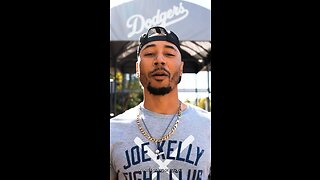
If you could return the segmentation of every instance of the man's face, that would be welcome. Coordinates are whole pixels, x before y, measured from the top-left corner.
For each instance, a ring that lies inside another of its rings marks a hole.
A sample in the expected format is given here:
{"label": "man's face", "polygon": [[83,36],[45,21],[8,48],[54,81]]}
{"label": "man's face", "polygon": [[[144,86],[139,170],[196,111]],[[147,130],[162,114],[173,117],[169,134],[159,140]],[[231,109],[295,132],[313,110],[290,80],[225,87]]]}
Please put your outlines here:
{"label": "man's face", "polygon": [[156,95],[164,95],[168,93],[178,85],[179,79],[182,74],[183,67],[183,63],[181,60],[181,55],[177,47],[173,44],[169,42],[165,41],[152,41],[144,46],[140,52],[140,58],[137,63],[136,68],[140,81],[144,88],[147,88],[150,93]]}

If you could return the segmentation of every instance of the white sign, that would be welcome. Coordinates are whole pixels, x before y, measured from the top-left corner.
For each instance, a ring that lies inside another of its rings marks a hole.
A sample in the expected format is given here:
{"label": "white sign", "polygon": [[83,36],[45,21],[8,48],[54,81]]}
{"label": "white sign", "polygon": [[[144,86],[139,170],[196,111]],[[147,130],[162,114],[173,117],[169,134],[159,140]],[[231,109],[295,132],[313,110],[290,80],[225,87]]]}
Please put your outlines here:
{"label": "white sign", "polygon": [[131,28],[131,32],[128,33],[127,37],[129,38],[135,35],[136,34],[140,34],[147,29],[148,29],[153,26],[157,26],[157,25],[165,27],[171,25],[184,19],[188,16],[189,12],[188,9],[184,8],[182,2],[180,2],[179,6],[175,6],[175,5],[170,9],[161,12],[159,8],[157,11],[156,15],[151,18],[147,18],[145,19],[142,15],[138,14],[133,15],[128,18],[126,24],[127,28]]}

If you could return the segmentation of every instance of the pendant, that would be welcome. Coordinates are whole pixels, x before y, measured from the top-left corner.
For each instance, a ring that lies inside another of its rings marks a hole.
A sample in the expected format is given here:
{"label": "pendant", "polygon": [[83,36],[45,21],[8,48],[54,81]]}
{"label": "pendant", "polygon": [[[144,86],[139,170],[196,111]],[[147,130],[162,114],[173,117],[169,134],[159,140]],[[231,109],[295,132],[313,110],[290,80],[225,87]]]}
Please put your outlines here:
{"label": "pendant", "polygon": [[161,151],[157,149],[155,152],[157,156],[159,156],[165,153],[163,152],[159,152]]}

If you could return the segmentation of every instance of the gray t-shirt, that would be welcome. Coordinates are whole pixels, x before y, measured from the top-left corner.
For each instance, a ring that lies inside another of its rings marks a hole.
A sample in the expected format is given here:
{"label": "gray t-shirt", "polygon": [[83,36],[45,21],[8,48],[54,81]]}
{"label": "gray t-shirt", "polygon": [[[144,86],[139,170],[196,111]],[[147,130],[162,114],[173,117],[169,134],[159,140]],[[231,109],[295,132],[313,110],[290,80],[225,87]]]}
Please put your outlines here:
{"label": "gray t-shirt", "polygon": [[[157,138],[161,138],[168,126],[166,134],[170,131],[176,121],[177,115],[166,115],[152,112],[144,108],[142,103],[111,119],[110,126],[110,168],[111,174],[117,174],[119,180],[135,180],[139,179],[144,180],[150,180],[154,179],[159,180],[179,179],[184,180],[202,179],[207,180],[210,172],[211,158],[211,117],[210,113],[194,105],[188,104],[186,109],[182,111],[182,115],[177,128],[173,135],[168,140],[159,143],[158,148],[163,152],[159,157],[154,153],[157,148],[156,143],[149,141],[139,130],[136,122],[137,116],[140,110],[140,123],[145,130],[148,129],[152,137]],[[147,126],[147,129],[142,122],[141,117]]]}

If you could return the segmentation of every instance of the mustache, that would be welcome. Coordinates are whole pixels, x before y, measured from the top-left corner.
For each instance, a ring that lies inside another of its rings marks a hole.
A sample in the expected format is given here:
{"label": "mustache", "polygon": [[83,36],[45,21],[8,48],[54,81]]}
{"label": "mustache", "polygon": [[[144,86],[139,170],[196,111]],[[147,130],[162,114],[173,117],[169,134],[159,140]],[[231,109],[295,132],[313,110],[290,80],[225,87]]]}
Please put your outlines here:
{"label": "mustache", "polygon": [[150,73],[151,75],[157,72],[158,71],[165,71],[170,77],[170,72],[166,69],[162,67],[158,67],[160,68],[157,68],[151,71]]}

